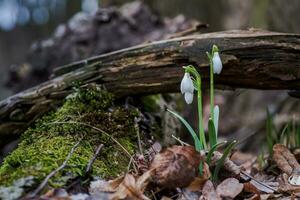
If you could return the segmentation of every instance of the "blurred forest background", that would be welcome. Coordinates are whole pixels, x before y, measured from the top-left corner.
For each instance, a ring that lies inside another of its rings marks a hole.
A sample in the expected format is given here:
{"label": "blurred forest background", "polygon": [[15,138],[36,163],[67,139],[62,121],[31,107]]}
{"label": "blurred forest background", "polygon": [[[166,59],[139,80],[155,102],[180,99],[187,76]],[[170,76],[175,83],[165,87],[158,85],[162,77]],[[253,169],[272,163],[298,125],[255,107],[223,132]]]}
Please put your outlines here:
{"label": "blurred forest background", "polygon": [[[24,82],[21,87],[14,87],[11,78],[11,73],[16,70],[26,73],[27,68],[23,64],[29,59],[38,59],[36,58],[28,58],[31,52],[37,50],[36,41],[46,41],[43,45],[47,45],[46,39],[56,34],[60,34],[59,24],[66,23],[77,13],[80,12],[93,15],[98,9],[114,6],[118,7],[127,2],[132,2],[128,0],[0,0],[0,69],[1,73],[0,86],[0,100],[14,93],[48,78],[48,74],[35,82],[28,83]],[[156,14],[162,17],[169,18],[178,17],[178,19],[184,16],[188,19],[194,19],[210,25],[204,32],[208,32],[235,29],[259,28],[274,31],[283,32],[300,33],[300,1],[296,0],[211,0],[144,0],[143,2]],[[219,98],[216,102],[221,105],[221,132],[227,134],[231,137],[245,138],[245,135],[253,135],[264,126],[265,114],[266,107],[269,107],[273,113],[282,113],[274,120],[281,124],[287,122],[292,117],[298,119],[298,102],[287,95],[286,91],[277,92],[271,91],[239,90],[232,92],[220,92]],[[60,61],[60,65],[69,63],[68,58],[64,61]],[[22,65],[24,69],[18,70]]]}
{"label": "blurred forest background", "polygon": [[[47,38],[52,34],[57,26],[62,23],[66,23],[75,13],[83,11],[89,13],[93,13],[99,8],[111,6],[119,6],[126,2],[131,2],[128,0],[0,0],[0,69],[1,73],[0,100],[13,93],[9,88],[4,86],[7,76],[8,70],[18,64],[24,62],[32,44],[35,41]],[[267,29],[274,31],[300,33],[299,18],[300,1],[295,0],[289,0],[288,2],[284,0],[245,0],[241,1],[237,0],[174,0],[170,1],[152,0],[143,1],[153,10],[163,16],[173,17],[181,13],[188,18],[196,19],[204,23],[208,23],[209,27],[208,31],[212,31],[232,29],[243,29],[251,27]]]}

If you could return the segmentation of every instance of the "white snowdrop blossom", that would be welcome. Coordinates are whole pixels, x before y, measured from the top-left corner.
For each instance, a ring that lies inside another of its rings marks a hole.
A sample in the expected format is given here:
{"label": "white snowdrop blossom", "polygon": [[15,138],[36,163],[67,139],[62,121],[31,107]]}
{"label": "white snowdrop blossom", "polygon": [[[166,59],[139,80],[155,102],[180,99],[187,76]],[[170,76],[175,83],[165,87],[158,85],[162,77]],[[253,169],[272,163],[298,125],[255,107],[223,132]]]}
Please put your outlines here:
{"label": "white snowdrop blossom", "polygon": [[182,79],[180,87],[182,95],[183,93],[184,95],[184,97],[187,104],[191,104],[193,100],[194,87],[193,82],[191,78],[189,73],[186,72],[184,75],[183,79]]}
{"label": "white snowdrop blossom", "polygon": [[215,74],[220,74],[222,70],[222,62],[218,52],[214,52],[212,60],[213,64],[213,70]]}
{"label": "white snowdrop blossom", "polygon": [[191,104],[192,103],[194,94],[192,93],[187,92],[187,93],[184,94],[184,97],[187,104]]}

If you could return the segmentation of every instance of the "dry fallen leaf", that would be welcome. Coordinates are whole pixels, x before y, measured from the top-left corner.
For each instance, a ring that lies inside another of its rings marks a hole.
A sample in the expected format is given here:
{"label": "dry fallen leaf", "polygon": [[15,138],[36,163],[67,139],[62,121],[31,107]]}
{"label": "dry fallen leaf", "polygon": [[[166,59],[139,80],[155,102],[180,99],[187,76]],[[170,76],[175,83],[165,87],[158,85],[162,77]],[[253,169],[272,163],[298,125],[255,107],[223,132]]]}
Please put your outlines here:
{"label": "dry fallen leaf", "polygon": [[107,181],[103,180],[91,181],[89,191],[91,194],[99,192],[104,192],[111,193],[116,191],[119,185],[120,185],[124,178],[124,176],[120,176],[113,180]]}
{"label": "dry fallen leaf", "polygon": [[222,199],[218,194],[215,189],[212,182],[209,180],[207,181],[206,182],[204,186],[203,185],[202,196],[198,199],[201,200],[220,200]]}
{"label": "dry fallen leaf", "polygon": [[239,194],[242,192],[243,188],[244,187],[242,183],[238,183],[240,182],[236,179],[234,178],[227,178],[218,185],[216,190],[219,196],[223,198],[229,198],[233,199],[234,198]]}
{"label": "dry fallen leaf", "polygon": [[290,175],[294,172],[292,171],[300,171],[300,166],[295,157],[289,150],[287,147],[281,144],[275,144],[273,147],[273,159],[276,163],[279,169],[280,169],[285,173],[289,175]]}
{"label": "dry fallen leaf", "polygon": [[143,193],[146,187],[150,180],[151,176],[151,171],[148,171],[141,176],[136,179],[133,175],[129,174],[126,174],[123,181],[122,182],[117,189],[117,191],[112,195],[111,199],[114,200],[124,199],[125,200],[148,200],[150,199],[143,194]]}
{"label": "dry fallen leaf", "polygon": [[279,192],[284,192],[292,194],[294,194],[298,197],[300,197],[300,187],[298,186],[291,185],[288,180],[289,178],[289,176],[285,173],[281,174],[278,178],[279,186]]}
{"label": "dry fallen leaf", "polygon": [[90,188],[89,191],[93,199],[102,199],[115,200],[119,199],[130,200],[146,200],[150,199],[143,194],[145,189],[150,181],[152,171],[147,171],[147,172],[137,178],[130,174],[126,174],[125,176],[122,176],[110,181],[104,181],[102,180],[94,181],[90,184]]}
{"label": "dry fallen leaf", "polygon": [[160,153],[156,155],[152,162],[150,166],[150,170],[153,170],[152,176],[153,182],[164,187],[169,188],[185,187],[189,185],[194,179],[198,174],[198,169],[201,158],[200,153],[196,151],[193,147],[189,146],[178,146],[174,145],[174,146],[168,148],[164,150]]}

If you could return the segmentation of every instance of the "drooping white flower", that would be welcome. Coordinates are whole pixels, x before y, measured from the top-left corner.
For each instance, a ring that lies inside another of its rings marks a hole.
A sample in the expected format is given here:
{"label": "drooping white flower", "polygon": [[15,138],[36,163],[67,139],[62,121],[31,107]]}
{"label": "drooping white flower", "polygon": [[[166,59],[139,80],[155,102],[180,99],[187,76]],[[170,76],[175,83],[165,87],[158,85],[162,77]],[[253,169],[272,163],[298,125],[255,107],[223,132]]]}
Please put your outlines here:
{"label": "drooping white flower", "polygon": [[193,93],[194,89],[193,82],[191,78],[189,73],[185,73],[183,79],[182,79],[180,87],[181,91],[182,94],[187,93],[185,92]]}
{"label": "drooping white flower", "polygon": [[218,52],[214,52],[212,60],[213,64],[213,70],[215,74],[220,74],[222,70],[222,62]]}
{"label": "drooping white flower", "polygon": [[182,79],[180,87],[182,95],[183,93],[184,95],[184,97],[187,104],[191,104],[193,100],[194,87],[193,82],[189,73],[186,72],[184,75],[183,79]]}
{"label": "drooping white flower", "polygon": [[213,120],[215,128],[216,134],[217,135],[218,134],[218,130],[219,116],[219,107],[217,104],[214,108],[214,119]]}
{"label": "drooping white flower", "polygon": [[187,104],[191,104],[192,103],[194,94],[189,92],[185,92],[187,93],[184,93],[184,97]]}

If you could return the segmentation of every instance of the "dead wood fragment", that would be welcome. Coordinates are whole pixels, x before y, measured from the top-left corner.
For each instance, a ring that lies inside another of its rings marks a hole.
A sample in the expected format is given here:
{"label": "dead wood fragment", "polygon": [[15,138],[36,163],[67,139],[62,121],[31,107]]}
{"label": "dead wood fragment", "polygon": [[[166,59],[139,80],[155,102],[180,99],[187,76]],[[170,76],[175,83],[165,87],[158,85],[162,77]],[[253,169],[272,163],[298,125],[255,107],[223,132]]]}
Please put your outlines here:
{"label": "dead wood fragment", "polygon": [[89,162],[85,171],[86,175],[87,174],[91,171],[93,163],[94,163],[97,157],[104,145],[102,144],[100,144],[97,148],[94,155],[93,156]]}
{"label": "dead wood fragment", "polygon": [[210,50],[213,44],[217,44],[221,52],[221,56],[224,66],[223,73],[216,78],[216,88],[246,88],[269,89],[300,89],[300,46],[300,36],[296,34],[277,33],[258,30],[252,30],[244,31],[239,30],[195,35],[160,41],[141,45],[93,57],[58,68],[54,72],[53,79],[10,97],[0,102],[0,134],[20,133],[37,118],[54,107],[60,104],[65,97],[72,92],[72,82],[78,82],[82,86],[92,82],[104,85],[109,91],[120,97],[130,95],[137,95],[158,93],[179,92],[179,84],[183,74],[182,66],[190,64],[196,65],[203,78],[203,87],[207,87],[209,79],[209,65],[205,52]]}

